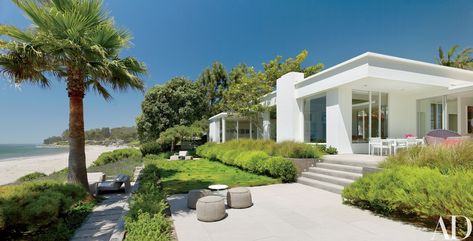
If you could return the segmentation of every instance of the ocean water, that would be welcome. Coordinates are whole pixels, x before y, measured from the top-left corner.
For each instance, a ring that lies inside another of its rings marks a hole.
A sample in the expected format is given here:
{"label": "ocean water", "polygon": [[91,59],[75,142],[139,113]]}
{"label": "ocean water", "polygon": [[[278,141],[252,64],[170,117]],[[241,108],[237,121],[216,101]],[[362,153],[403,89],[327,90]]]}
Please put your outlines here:
{"label": "ocean water", "polygon": [[68,151],[68,148],[64,147],[47,146],[43,145],[35,144],[0,144],[0,161],[5,160],[3,159],[17,158],[34,156],[47,155],[64,153]]}

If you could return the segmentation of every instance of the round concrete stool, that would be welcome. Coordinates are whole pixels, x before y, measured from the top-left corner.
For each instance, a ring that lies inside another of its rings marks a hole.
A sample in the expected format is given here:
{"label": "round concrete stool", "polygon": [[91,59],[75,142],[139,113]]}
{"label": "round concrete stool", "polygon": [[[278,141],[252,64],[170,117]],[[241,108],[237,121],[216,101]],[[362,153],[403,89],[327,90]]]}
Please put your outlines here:
{"label": "round concrete stool", "polygon": [[207,222],[211,222],[218,221],[224,218],[225,218],[226,214],[225,209],[224,197],[218,196],[207,196],[200,198],[197,202],[196,206],[197,214],[197,219],[201,221]]}
{"label": "round concrete stool", "polygon": [[205,189],[197,189],[189,191],[189,192],[187,196],[187,207],[191,209],[196,209],[196,204],[198,200],[199,199],[206,196],[210,195],[213,193],[209,190]]}
{"label": "round concrete stool", "polygon": [[247,208],[252,206],[253,205],[250,191],[248,188],[240,187],[236,187],[238,188],[232,188],[228,190],[227,195],[227,203],[229,207],[234,208]]}

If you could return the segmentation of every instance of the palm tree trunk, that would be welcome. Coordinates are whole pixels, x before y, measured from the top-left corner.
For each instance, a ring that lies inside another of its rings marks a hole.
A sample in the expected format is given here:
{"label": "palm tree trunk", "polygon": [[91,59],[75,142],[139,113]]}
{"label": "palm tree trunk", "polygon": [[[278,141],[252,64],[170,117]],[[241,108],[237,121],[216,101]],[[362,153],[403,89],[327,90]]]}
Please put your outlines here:
{"label": "palm tree trunk", "polygon": [[82,87],[82,81],[76,81],[69,79],[68,83],[69,101],[70,112],[69,115],[69,154],[68,165],[69,169],[68,174],[68,182],[74,184],[78,184],[89,190],[87,176],[86,164],[85,147],[84,121],[83,114],[83,105],[84,91]]}

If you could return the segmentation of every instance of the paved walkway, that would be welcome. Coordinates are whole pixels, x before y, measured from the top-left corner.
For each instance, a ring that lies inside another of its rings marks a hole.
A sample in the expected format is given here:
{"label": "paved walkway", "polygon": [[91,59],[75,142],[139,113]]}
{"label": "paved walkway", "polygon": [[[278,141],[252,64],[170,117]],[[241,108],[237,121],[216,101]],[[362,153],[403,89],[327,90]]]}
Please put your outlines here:
{"label": "paved walkway", "polygon": [[340,195],[335,194],[296,183],[291,184],[280,184],[251,188],[254,205],[247,209],[227,209],[228,216],[222,221],[211,223],[200,222],[196,218],[195,211],[186,208],[186,195],[182,194],[171,196],[169,200],[173,219],[179,241],[219,241],[223,240],[230,241],[247,241],[254,240],[275,241],[292,240],[296,241],[311,240],[338,241],[376,241],[380,240],[387,241],[429,241],[432,237],[432,232],[419,229],[413,226],[373,215],[371,212],[362,210],[342,204]]}
{"label": "paved walkway", "polygon": [[123,215],[126,211],[128,207],[127,203],[129,194],[121,193],[117,194],[104,195],[105,198],[107,198],[94,208],[92,213],[88,216],[79,229],[77,229],[71,241],[110,241],[112,234],[119,223]]}

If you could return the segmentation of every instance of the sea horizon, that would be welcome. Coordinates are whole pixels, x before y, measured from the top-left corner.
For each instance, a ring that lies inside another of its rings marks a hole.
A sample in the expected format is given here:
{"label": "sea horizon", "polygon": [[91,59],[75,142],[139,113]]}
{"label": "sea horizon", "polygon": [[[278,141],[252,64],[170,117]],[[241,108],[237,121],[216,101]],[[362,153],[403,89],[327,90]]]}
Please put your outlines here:
{"label": "sea horizon", "polygon": [[18,144],[0,144],[0,161],[15,159],[20,159],[23,157],[41,156],[65,153],[69,150],[66,146],[61,146],[41,144]]}

